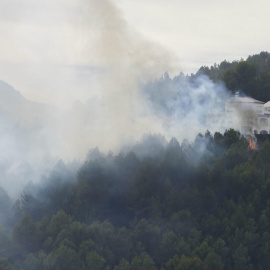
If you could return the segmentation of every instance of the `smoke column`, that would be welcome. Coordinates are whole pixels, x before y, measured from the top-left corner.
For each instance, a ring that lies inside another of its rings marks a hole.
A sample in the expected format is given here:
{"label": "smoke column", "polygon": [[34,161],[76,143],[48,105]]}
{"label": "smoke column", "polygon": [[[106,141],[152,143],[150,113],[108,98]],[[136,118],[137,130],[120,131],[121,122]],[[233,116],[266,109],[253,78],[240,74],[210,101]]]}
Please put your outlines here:
{"label": "smoke column", "polygon": [[[0,183],[14,198],[26,183],[30,181],[37,182],[42,174],[46,174],[51,166],[61,159],[67,162],[77,158],[83,160],[89,149],[97,146],[103,151],[120,151],[123,145],[136,142],[146,133],[162,133],[166,138],[175,137],[181,140],[187,138],[192,139],[197,133],[206,129],[204,116],[210,111],[223,109],[221,103],[228,94],[222,84],[216,85],[203,76],[192,83],[180,76],[170,79],[168,75],[158,80],[166,70],[172,75],[179,71],[178,61],[174,55],[143,37],[127,25],[118,8],[110,0],[81,0],[57,1],[47,0],[40,4],[29,1],[25,1],[36,10],[35,16],[27,12],[27,8],[23,9],[24,13],[17,11],[25,24],[34,22],[42,25],[46,19],[63,31],[49,33],[45,28],[42,35],[34,29],[22,36],[18,36],[24,46],[16,51],[23,56],[24,66],[10,64],[20,75],[9,73],[0,65],[4,80],[20,89],[19,84],[26,80],[36,88],[36,92],[26,94],[26,98],[49,104],[32,103],[21,96],[17,102],[20,106],[5,108],[6,118],[1,124],[5,134],[2,138],[1,147],[10,146],[5,150],[6,156],[1,156],[2,177]],[[29,42],[33,34],[37,34],[34,45]],[[73,26],[67,30],[65,23]],[[25,84],[23,93],[27,93]],[[62,11],[61,4],[65,7]]]}

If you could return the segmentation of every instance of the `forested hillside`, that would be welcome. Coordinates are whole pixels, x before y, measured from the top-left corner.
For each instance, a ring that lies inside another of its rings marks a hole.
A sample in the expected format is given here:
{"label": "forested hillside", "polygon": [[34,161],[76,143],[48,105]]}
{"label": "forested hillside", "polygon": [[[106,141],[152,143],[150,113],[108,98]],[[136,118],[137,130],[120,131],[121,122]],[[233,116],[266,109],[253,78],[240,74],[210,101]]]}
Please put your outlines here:
{"label": "forested hillside", "polygon": [[240,91],[245,94],[259,100],[266,102],[270,100],[270,54],[267,52],[262,52],[259,54],[253,55],[244,60],[229,62],[225,60],[219,64],[215,64],[210,67],[204,66],[199,69],[195,76],[203,74],[209,76],[214,82],[220,81],[224,81],[228,89],[235,91]]}
{"label": "forested hillside", "polygon": [[215,64],[211,67],[203,66],[194,74],[186,75],[182,73],[172,78],[166,73],[160,78],[142,85],[142,93],[148,101],[148,106],[157,114],[163,114],[177,119],[178,123],[183,125],[185,120],[192,121],[196,120],[205,127],[203,119],[209,112],[213,113],[213,111],[220,112],[224,109],[224,103],[226,99],[237,92],[241,95],[246,95],[264,102],[270,101],[270,54],[267,52],[262,52],[259,54],[250,56],[245,60],[242,59],[238,61],[229,62],[225,60],[219,64]]}
{"label": "forested hillside", "polygon": [[8,216],[7,224],[14,224],[9,236],[5,229],[1,227],[0,238],[0,269],[115,269],[165,269],[169,270],[184,269],[267,269],[270,264],[269,257],[270,237],[269,226],[270,204],[269,196],[270,188],[270,145],[268,141],[257,151],[250,150],[247,140],[234,130],[228,130],[224,134],[216,133],[212,135],[208,132],[204,135],[199,134],[193,144],[185,141],[181,144],[174,138],[169,143],[160,135],[149,135],[125,154],[114,155],[110,153],[105,155],[94,149],[88,153],[88,159],[75,176],[72,172],[72,168],[61,162],[57,165],[49,178],[44,181],[42,186],[30,186],[13,208],[14,217]]}
{"label": "forested hillside", "polygon": [[[43,177],[37,184],[29,183],[20,198],[14,203],[0,186],[0,270],[192,270],[254,270],[265,270],[270,268],[270,143],[267,139],[255,150],[250,149],[248,140],[235,130],[229,129],[223,133],[206,131],[204,135],[200,133],[192,143],[186,140],[179,142],[173,137],[169,142],[160,134],[146,135],[132,147],[127,148],[118,154],[100,152],[98,148],[91,149],[82,165],[77,162],[66,163],[59,161],[49,175]],[[250,56],[245,60],[229,62],[224,61],[218,65],[203,67],[195,74],[188,76],[181,74],[172,79],[166,74],[159,80],[144,85],[142,89],[150,101],[152,109],[169,117],[177,115],[175,122],[188,116],[192,120],[194,110],[200,119],[214,103],[220,105],[226,98],[227,93],[222,85],[222,81],[232,92],[237,91],[263,101],[270,101],[270,53],[263,52],[258,55]],[[199,75],[207,75],[215,84]],[[208,101],[214,94],[213,103]],[[178,95],[184,95],[184,99],[180,100]],[[199,89],[199,96],[194,93]]]}

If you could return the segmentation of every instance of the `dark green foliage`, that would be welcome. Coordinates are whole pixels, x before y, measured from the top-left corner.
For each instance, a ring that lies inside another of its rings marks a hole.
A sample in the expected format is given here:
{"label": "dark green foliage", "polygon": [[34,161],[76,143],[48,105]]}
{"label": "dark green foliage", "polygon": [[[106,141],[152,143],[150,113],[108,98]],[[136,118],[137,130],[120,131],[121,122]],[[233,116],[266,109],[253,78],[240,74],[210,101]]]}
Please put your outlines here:
{"label": "dark green foliage", "polygon": [[14,268],[10,262],[5,258],[0,258],[0,269],[3,270],[13,270]]}
{"label": "dark green foliage", "polygon": [[38,244],[38,236],[37,225],[29,215],[25,215],[21,220],[21,221],[17,223],[13,229],[12,234],[13,238],[22,248],[31,251],[33,251],[37,248]]}
{"label": "dark green foliage", "polygon": [[2,187],[0,185],[0,225],[5,226],[3,227],[8,227],[10,224],[12,220],[12,215],[10,215],[10,213],[12,206],[11,200],[8,195]]}
{"label": "dark green foliage", "polygon": [[[89,153],[89,159],[80,169],[75,180],[65,182],[59,175],[60,183],[51,194],[47,194],[47,201],[39,200],[37,194],[45,194],[42,188],[36,188],[34,194],[25,192],[21,200],[22,204],[14,210],[18,219],[12,230],[12,240],[9,239],[4,229],[0,229],[0,266],[4,269],[26,270],[33,269],[64,269],[141,270],[208,269],[212,270],[257,269],[268,269],[270,265],[269,255],[270,249],[270,198],[270,161],[269,157],[270,145],[267,140],[257,152],[250,150],[247,140],[234,130],[227,130],[224,134],[216,133],[212,136],[208,130],[205,135],[199,134],[192,145],[184,142],[181,146],[175,138],[168,143],[160,140],[159,152],[139,155],[144,143],[133,151],[116,156],[99,154],[92,161]],[[36,198],[39,214],[31,200],[25,198]],[[62,166],[63,170],[67,171],[66,166]]]}
{"label": "dark green foliage", "polygon": [[64,269],[71,270],[76,270],[81,268],[82,267],[82,263],[79,259],[78,254],[77,256],[76,250],[64,244],[61,244],[57,249],[52,251],[46,258],[44,261],[43,265],[44,269],[53,270],[60,270]]}
{"label": "dark green foliage", "polygon": [[196,76],[202,75],[206,75],[215,82],[222,81],[224,82],[228,89],[232,90],[233,92],[240,91],[247,95],[259,100],[266,102],[270,100],[270,54],[267,52],[260,52],[262,53],[250,56],[246,60],[234,61],[232,63],[225,61],[221,62],[219,65],[215,64],[209,68],[210,67],[202,66],[196,74]]}
{"label": "dark green foliage", "polygon": [[93,250],[87,254],[86,259],[87,269],[95,270],[99,270],[104,269],[103,266],[105,263],[105,259],[99,255],[96,251]]}

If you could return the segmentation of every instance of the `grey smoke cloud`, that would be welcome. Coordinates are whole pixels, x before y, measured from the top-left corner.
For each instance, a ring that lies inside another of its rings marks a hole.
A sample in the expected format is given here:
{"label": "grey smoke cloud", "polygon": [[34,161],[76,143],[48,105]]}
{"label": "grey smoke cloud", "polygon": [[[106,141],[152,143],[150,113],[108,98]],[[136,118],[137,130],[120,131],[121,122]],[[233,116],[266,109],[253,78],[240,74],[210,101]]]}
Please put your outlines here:
{"label": "grey smoke cloud", "polygon": [[[29,0],[23,2],[14,0],[0,2],[1,12],[0,27],[2,31],[0,50],[0,64],[1,79],[11,84],[24,94],[22,96],[9,86],[1,83],[1,108],[3,112],[1,122],[1,150],[0,163],[2,167],[0,184],[14,197],[28,181],[36,181],[60,158],[67,160],[78,158],[83,159],[89,148],[98,146],[103,150],[117,150],[124,141],[137,138],[145,131],[158,131],[158,125],[143,117],[138,117],[142,110],[138,88],[138,81],[145,81],[161,74],[165,70],[172,70],[173,56],[168,52],[146,40],[129,28],[118,9],[109,1],[86,0],[70,1],[57,1],[47,0],[37,2]],[[52,104],[48,105],[37,104],[28,100]]]}
{"label": "grey smoke cloud", "polygon": [[[146,133],[161,133],[168,139],[173,136],[180,140],[187,138],[191,140],[201,131],[206,129],[204,117],[209,111],[222,110],[221,104],[226,95],[226,90],[221,84],[217,85],[211,82],[208,78],[202,77],[192,83],[180,76],[173,80],[168,77],[156,81],[166,70],[173,75],[178,66],[176,57],[158,45],[147,40],[128,26],[117,7],[109,0],[87,0],[68,1],[61,10],[62,1],[41,1],[42,5],[29,0],[22,4],[22,10],[15,10],[21,14],[11,35],[22,43],[21,47],[13,43],[14,58],[0,62],[0,70],[4,80],[23,92],[26,98],[54,104],[50,105],[38,104],[25,99],[8,86],[3,84],[2,96],[7,97],[11,91],[16,96],[12,98],[14,104],[6,106],[4,102],[0,105],[5,112],[0,127],[3,131],[0,146],[6,155],[0,155],[1,177],[0,183],[14,198],[28,181],[38,182],[42,174],[46,174],[59,158],[69,161],[75,158],[83,160],[89,149],[97,146],[104,152],[111,150],[115,152],[120,151],[123,145],[129,145],[137,141]],[[27,86],[31,88],[31,92],[26,91]],[[43,23],[46,20],[50,21],[49,25]],[[50,32],[52,25],[56,28]],[[56,14],[61,15],[59,21]],[[12,68],[17,71],[13,75]],[[43,10],[42,16],[37,16]],[[29,28],[29,23],[35,23]],[[5,71],[4,66],[8,67]]]}

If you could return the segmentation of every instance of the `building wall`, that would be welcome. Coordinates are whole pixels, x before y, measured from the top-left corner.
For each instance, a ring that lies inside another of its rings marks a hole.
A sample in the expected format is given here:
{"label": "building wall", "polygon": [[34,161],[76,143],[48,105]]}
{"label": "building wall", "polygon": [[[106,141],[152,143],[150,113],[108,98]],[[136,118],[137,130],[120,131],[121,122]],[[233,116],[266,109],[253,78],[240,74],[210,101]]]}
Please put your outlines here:
{"label": "building wall", "polygon": [[223,115],[209,115],[208,120],[208,124],[215,124],[219,123],[223,128],[227,129],[232,128],[238,130],[244,134],[270,134],[270,101],[265,107],[263,102],[258,101],[251,98],[235,96],[235,97],[228,100],[225,105],[225,111]]}

